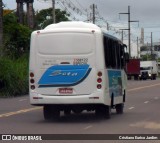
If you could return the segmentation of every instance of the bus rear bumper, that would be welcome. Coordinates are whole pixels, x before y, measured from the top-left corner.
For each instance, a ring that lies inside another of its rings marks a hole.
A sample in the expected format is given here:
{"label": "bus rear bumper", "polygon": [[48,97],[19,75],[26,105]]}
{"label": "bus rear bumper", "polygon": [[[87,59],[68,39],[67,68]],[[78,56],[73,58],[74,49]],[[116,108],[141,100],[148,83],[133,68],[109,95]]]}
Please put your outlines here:
{"label": "bus rear bumper", "polygon": [[61,104],[59,105],[64,104],[69,104],[67,105],[72,104],[107,104],[105,103],[104,102],[104,96],[102,92],[99,92],[93,93],[89,95],[67,95],[63,96],[57,95],[58,96],[54,95],[45,95],[39,94],[32,92],[30,94],[30,103],[33,105],[38,105],[36,106],[51,104],[56,105]]}

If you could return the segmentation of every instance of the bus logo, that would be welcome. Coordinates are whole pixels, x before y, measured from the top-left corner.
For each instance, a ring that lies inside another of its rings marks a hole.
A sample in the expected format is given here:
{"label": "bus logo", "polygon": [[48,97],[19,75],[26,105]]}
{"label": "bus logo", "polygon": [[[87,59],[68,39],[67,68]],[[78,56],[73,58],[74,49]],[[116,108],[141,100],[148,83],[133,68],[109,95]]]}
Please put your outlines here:
{"label": "bus logo", "polygon": [[56,76],[60,75],[65,76],[77,76],[79,74],[75,72],[71,73],[73,72],[62,72],[61,70],[57,70],[57,71],[52,72],[50,76]]}

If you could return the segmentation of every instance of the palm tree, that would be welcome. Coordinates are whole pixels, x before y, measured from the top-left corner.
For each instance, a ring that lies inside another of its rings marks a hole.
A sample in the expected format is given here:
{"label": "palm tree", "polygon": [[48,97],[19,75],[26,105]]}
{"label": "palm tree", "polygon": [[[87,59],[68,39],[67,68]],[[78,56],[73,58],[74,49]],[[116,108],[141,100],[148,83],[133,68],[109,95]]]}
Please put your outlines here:
{"label": "palm tree", "polygon": [[2,21],[3,13],[3,4],[2,0],[0,0],[0,57],[2,55],[2,51],[3,41],[3,19]]}

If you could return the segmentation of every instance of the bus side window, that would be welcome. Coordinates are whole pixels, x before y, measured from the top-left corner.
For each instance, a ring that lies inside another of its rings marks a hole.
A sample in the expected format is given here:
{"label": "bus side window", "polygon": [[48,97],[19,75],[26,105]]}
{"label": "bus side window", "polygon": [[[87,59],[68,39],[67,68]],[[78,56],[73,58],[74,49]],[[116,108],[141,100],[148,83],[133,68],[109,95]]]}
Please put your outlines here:
{"label": "bus side window", "polygon": [[106,37],[103,37],[103,41],[104,53],[105,66],[107,67],[108,64],[107,59],[107,44]]}
{"label": "bus side window", "polygon": [[123,47],[119,42],[104,36],[103,38],[104,54],[105,62],[105,66],[108,68],[119,69],[123,68],[124,64],[124,49]]}
{"label": "bus side window", "polygon": [[103,37],[104,53],[105,63],[105,65],[107,68],[111,68],[112,62],[111,64],[112,61],[111,56],[112,58],[111,53],[111,48],[112,50],[111,45],[111,40],[105,37]]}
{"label": "bus side window", "polygon": [[120,50],[120,45],[117,41],[116,51],[117,63],[117,69],[120,69],[121,67],[121,63]]}
{"label": "bus side window", "polygon": [[111,66],[113,67],[111,68],[116,68],[116,63],[115,50],[116,48],[115,43],[112,39],[111,45],[112,44],[110,49],[112,54],[111,56],[112,62]]}
{"label": "bus side window", "polygon": [[125,64],[125,56],[124,52],[125,54],[123,45],[120,45],[120,53],[121,61],[120,59],[121,64],[121,68],[124,68]]}
{"label": "bus side window", "polygon": [[107,38],[107,60],[108,62],[107,67],[110,68],[111,66],[111,54],[110,47],[111,49],[110,45],[110,41],[111,43],[110,39]]}

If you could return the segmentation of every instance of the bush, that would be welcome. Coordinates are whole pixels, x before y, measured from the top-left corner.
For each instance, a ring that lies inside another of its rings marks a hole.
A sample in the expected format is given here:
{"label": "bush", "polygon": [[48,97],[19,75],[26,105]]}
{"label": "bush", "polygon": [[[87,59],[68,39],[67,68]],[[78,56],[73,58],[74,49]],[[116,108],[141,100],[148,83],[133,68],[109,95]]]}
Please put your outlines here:
{"label": "bush", "polygon": [[28,93],[28,55],[24,55],[19,58],[14,60],[10,59],[12,58],[5,57],[1,57],[0,60],[0,92],[0,96],[11,96],[24,95]]}

